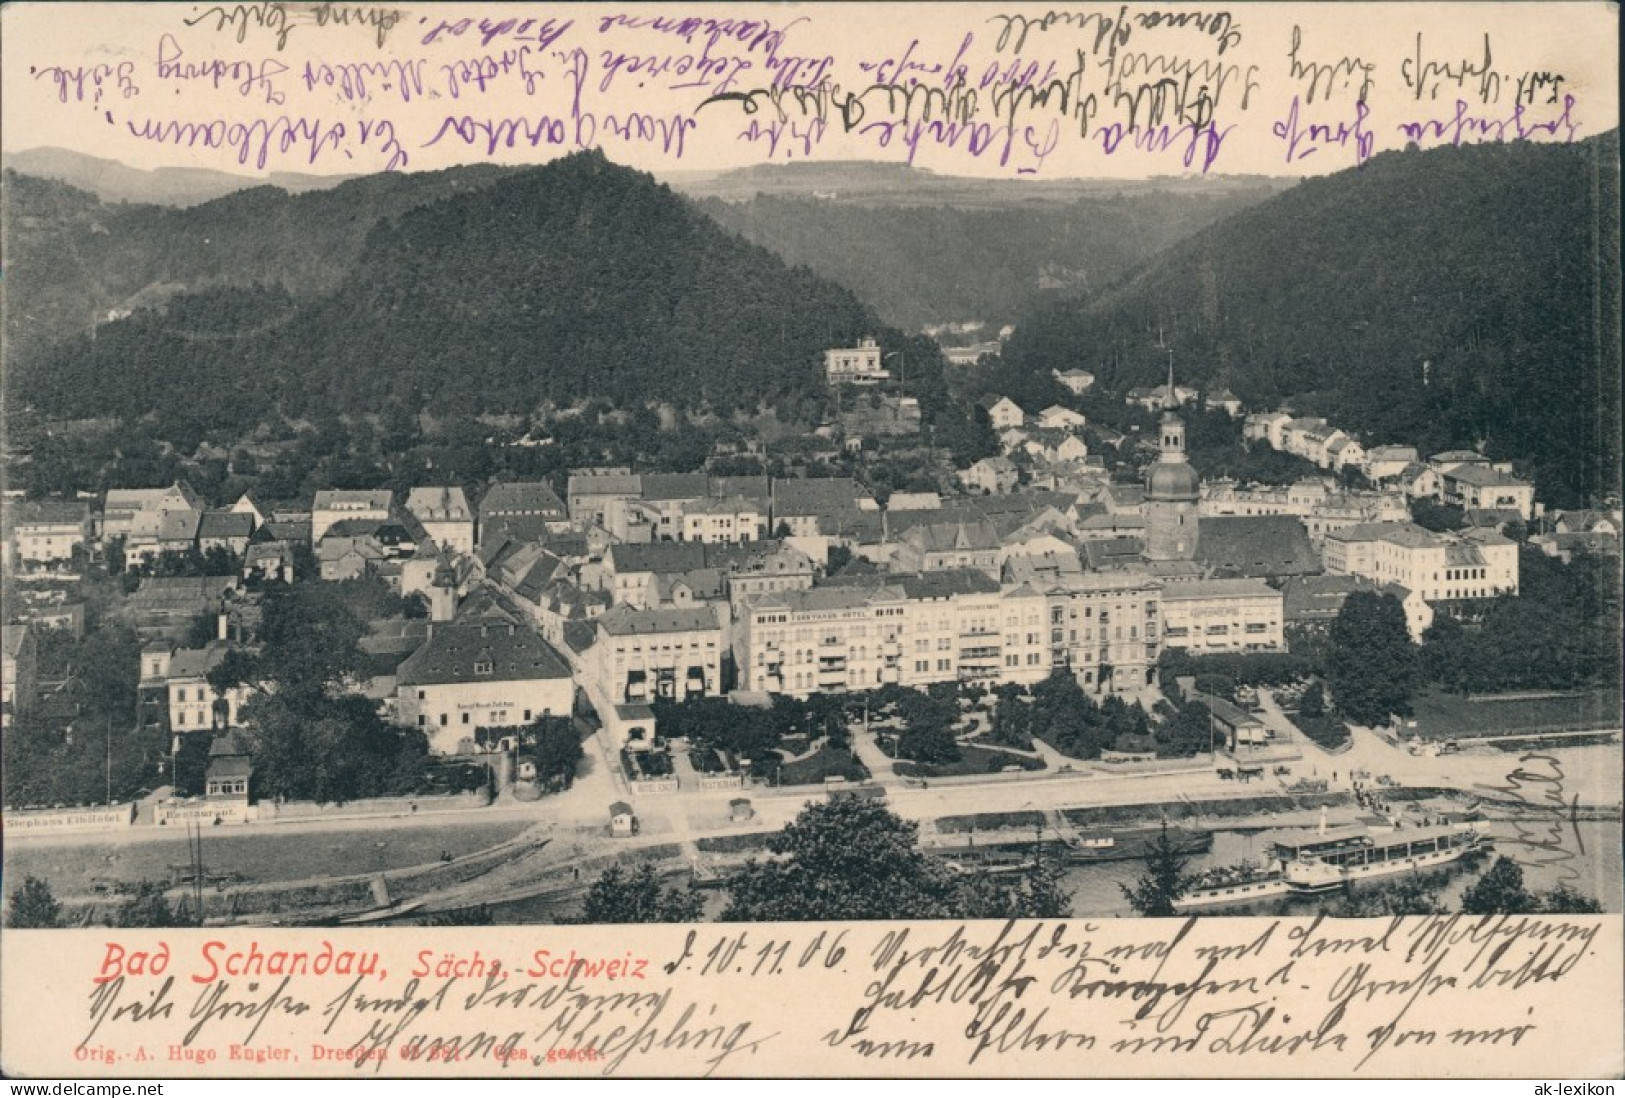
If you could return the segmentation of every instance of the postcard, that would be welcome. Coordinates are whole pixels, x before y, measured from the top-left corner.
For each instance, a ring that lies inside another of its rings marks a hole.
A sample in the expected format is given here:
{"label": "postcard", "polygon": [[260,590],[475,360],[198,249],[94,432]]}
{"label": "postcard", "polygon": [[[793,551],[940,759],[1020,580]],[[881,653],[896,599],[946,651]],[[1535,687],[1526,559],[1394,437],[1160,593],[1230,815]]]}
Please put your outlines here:
{"label": "postcard", "polygon": [[4,892],[0,936],[0,1060],[11,1078],[641,1077],[1617,1078],[1625,1068],[1625,895],[1621,862],[1619,9],[1614,4],[204,3],[6,5],[3,20],[3,593]]}

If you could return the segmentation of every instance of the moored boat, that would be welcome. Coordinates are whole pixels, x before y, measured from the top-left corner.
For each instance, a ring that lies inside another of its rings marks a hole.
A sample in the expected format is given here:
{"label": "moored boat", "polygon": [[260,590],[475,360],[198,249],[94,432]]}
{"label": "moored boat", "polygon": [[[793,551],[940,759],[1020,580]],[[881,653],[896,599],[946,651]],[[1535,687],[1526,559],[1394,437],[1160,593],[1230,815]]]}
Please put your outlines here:
{"label": "moored boat", "polygon": [[1215,867],[1199,875],[1176,906],[1182,912],[1197,908],[1249,902],[1285,894],[1289,888],[1278,863],[1271,865],[1244,862],[1237,866]]}
{"label": "moored boat", "polygon": [[[1162,828],[1158,826],[1104,831],[1082,831],[1068,844],[1067,861],[1074,864],[1085,864],[1105,861],[1143,859],[1149,855],[1160,840]],[[1204,853],[1212,847],[1213,837],[1210,831],[1169,827],[1166,833],[1176,853],[1183,855]]]}
{"label": "moored boat", "polygon": [[1298,840],[1278,836],[1274,841],[1289,891],[1303,895],[1329,891],[1348,883],[1445,865],[1491,845],[1491,841],[1470,824],[1399,828],[1391,831],[1352,827],[1311,834]]}
{"label": "moored boat", "polygon": [[1324,824],[1318,829],[1277,831],[1261,836],[1269,853],[1261,864],[1245,862],[1237,866],[1217,867],[1198,875],[1177,906],[1182,911],[1251,901],[1281,895],[1315,895],[1339,889],[1346,884],[1441,866],[1491,846],[1490,840],[1470,824],[1392,828],[1355,825],[1327,828]]}

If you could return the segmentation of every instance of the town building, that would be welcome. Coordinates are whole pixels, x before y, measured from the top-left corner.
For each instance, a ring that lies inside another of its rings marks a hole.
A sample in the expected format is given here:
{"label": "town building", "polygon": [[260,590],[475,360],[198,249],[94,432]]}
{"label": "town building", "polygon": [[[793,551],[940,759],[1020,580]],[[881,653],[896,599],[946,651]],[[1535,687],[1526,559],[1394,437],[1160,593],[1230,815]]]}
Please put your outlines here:
{"label": "town building", "polygon": [[940,510],[942,506],[941,494],[934,492],[893,492],[886,501],[886,511],[891,512],[933,510]]}
{"label": "town building", "polygon": [[235,732],[227,730],[211,740],[205,778],[205,797],[213,800],[237,802],[245,808],[249,797],[252,773],[251,756]]}
{"label": "town building", "polygon": [[1292,515],[1265,515],[1261,516],[1219,516],[1200,519],[1200,540],[1196,560],[1206,574],[1216,578],[1259,578],[1279,580],[1289,576],[1317,574],[1323,570],[1320,558],[1311,542],[1302,520]]}
{"label": "town building", "polygon": [[961,346],[946,346],[942,348],[943,358],[950,364],[956,366],[975,366],[986,356],[995,356],[1001,353],[1003,346],[1002,341],[992,340]]}
{"label": "town building", "polygon": [[1136,692],[1154,681],[1161,650],[1161,600],[1167,585],[1147,571],[1142,563],[1135,561],[1127,568],[1065,576],[1041,589],[1047,604],[1039,638],[1050,656],[1042,670],[1046,676],[1052,668],[1066,668],[1074,674],[1084,689],[1096,694]]}
{"label": "town building", "polygon": [[252,514],[231,510],[208,510],[201,514],[197,529],[197,550],[206,554],[212,549],[225,551],[240,559],[246,553],[256,525]]}
{"label": "town building", "polygon": [[1205,398],[1205,405],[1208,410],[1222,410],[1231,418],[1239,417],[1242,413],[1243,405],[1239,398],[1227,388],[1219,388],[1208,393]]}
{"label": "town building", "polygon": [[1006,493],[1014,490],[1019,478],[1017,467],[1005,456],[982,458],[960,473],[960,479],[966,488],[990,494]]}
{"label": "town building", "polygon": [[204,508],[201,498],[185,481],[178,481],[167,488],[143,489],[110,489],[104,499],[102,534],[104,549],[121,542],[126,565],[135,565],[148,562],[166,552],[184,552],[196,548],[196,535]]}
{"label": "town building", "polygon": [[1429,603],[1512,595],[1519,591],[1518,544],[1491,530],[1471,529],[1455,533],[1436,533],[1410,523],[1379,523],[1354,526],[1329,533],[1323,545],[1324,564],[1328,573],[1363,576],[1384,584],[1393,584],[1412,590]]}
{"label": "town building", "polygon": [[[235,686],[222,693],[215,690],[208,680],[209,673],[221,664],[232,649],[228,642],[217,640],[200,649],[178,648],[169,654],[161,676],[166,684],[170,730],[178,732],[224,729],[240,725],[240,711],[254,688],[247,684]],[[151,658],[157,654],[144,649],[144,657]]]}
{"label": "town building", "polygon": [[391,511],[391,494],[388,489],[370,490],[351,490],[336,489],[318,491],[314,497],[311,513],[311,538],[313,544],[319,544],[332,526],[346,520],[362,520],[380,523],[389,520]]}
{"label": "town building", "polygon": [[76,553],[83,550],[90,537],[92,525],[89,503],[83,501],[40,500],[21,502],[7,507],[7,518],[10,524],[13,559],[25,566],[55,566],[70,563]]}
{"label": "town building", "polygon": [[1436,498],[1440,495],[1440,483],[1438,473],[1428,465],[1420,463],[1413,463],[1406,466],[1394,479],[1395,486],[1402,490],[1409,499]]}
{"label": "town building", "polygon": [[1184,423],[1178,412],[1180,403],[1171,368],[1160,426],[1159,458],[1147,469],[1145,477],[1145,560],[1154,565],[1193,561],[1196,557],[1199,541],[1200,478],[1186,457]]}
{"label": "town building", "polygon": [[475,541],[475,519],[463,489],[458,486],[437,486],[433,487],[414,487],[408,492],[404,509],[421,523],[424,532],[437,546],[455,553],[473,553]]}
{"label": "town building", "polygon": [[878,506],[872,497],[851,478],[833,477],[829,478],[775,478],[772,482],[772,512],[775,536],[784,531],[795,537],[813,537],[830,534],[852,518],[854,512],[878,511]]}
{"label": "town building", "polygon": [[1291,415],[1280,411],[1248,414],[1243,421],[1243,440],[1263,442],[1274,450],[1284,450],[1286,429],[1293,419]]}
{"label": "town building", "polygon": [[156,541],[163,514],[176,511],[202,511],[203,501],[186,481],[177,481],[168,487],[137,489],[108,489],[103,503],[102,532],[104,543],[115,538],[123,538],[127,542]]}
{"label": "town building", "polygon": [[26,624],[8,623],[0,627],[0,715],[25,711],[34,704],[38,692],[38,630]]}
{"label": "town building", "polygon": [[1001,555],[1001,540],[993,524],[985,520],[968,522],[961,520],[957,522],[928,523],[911,527],[899,538],[892,560],[892,569],[904,572],[932,572],[972,568],[994,577],[999,574]]}
{"label": "town building", "polygon": [[261,581],[294,582],[294,553],[291,543],[279,540],[268,540],[259,542],[251,542],[244,553],[242,575],[245,580],[253,576]]}
{"label": "town building", "polygon": [[1222,651],[1271,651],[1285,648],[1283,594],[1256,579],[1242,578],[1169,582],[1161,593],[1161,609],[1164,625],[1163,642],[1167,647],[1188,650],[1198,654]]}
{"label": "town building", "polygon": [[617,504],[641,498],[642,492],[641,478],[625,470],[615,472],[573,473],[568,478],[566,494],[569,518],[577,522],[608,526],[607,517]]}
{"label": "town building", "polygon": [[421,728],[429,737],[431,750],[442,755],[472,751],[476,728],[518,728],[544,716],[569,716],[573,703],[573,686],[569,667],[562,658],[535,630],[511,622],[435,623],[423,645],[402,663],[397,671],[396,720],[403,726]]}
{"label": "town building", "polygon": [[1024,411],[1014,401],[1007,397],[1000,397],[989,405],[987,409],[992,427],[997,431],[1023,427],[1026,417]]}
{"label": "town building", "polygon": [[1037,415],[1036,426],[1042,429],[1071,431],[1084,427],[1088,421],[1084,415],[1060,405],[1051,405]]}
{"label": "town building", "polygon": [[1086,392],[1094,385],[1096,378],[1092,373],[1079,369],[1072,369],[1064,371],[1052,371],[1052,375],[1056,381],[1075,395],[1081,395]]}
{"label": "town building", "polygon": [[710,498],[710,478],[704,473],[685,474],[645,474],[639,477],[639,494],[637,498],[651,526],[653,541],[680,541],[684,526],[685,509],[700,501]]}
{"label": "town building", "polygon": [[1373,482],[1381,482],[1397,478],[1410,465],[1419,463],[1419,454],[1414,446],[1382,445],[1370,447],[1367,451],[1364,469],[1366,477]]}
{"label": "town building", "polygon": [[540,481],[526,482],[500,482],[492,485],[479,500],[478,540],[480,544],[499,543],[505,539],[519,542],[538,541],[568,526],[569,518],[567,508],[548,484]]}
{"label": "town building", "polygon": [[1478,463],[1471,463],[1447,467],[1440,475],[1440,490],[1444,502],[1467,509],[1513,509],[1526,522],[1534,518],[1534,485],[1495,466]]}
{"label": "town building", "polygon": [[803,697],[816,692],[868,689],[891,683],[917,688],[943,682],[1037,682],[1059,667],[1068,669],[1093,693],[1140,689],[1149,682],[1158,658],[1158,581],[1146,574],[1087,574],[1061,568],[1050,574],[1033,567],[1033,578],[1005,585],[975,570],[916,575],[886,574],[753,600],[741,610],[735,646],[741,688]]}
{"label": "town building", "polygon": [[219,577],[147,577],[126,601],[122,611],[144,639],[184,636],[190,629],[194,620],[203,614],[217,615],[227,611],[242,581],[234,576]]}
{"label": "town building", "polygon": [[710,607],[642,609],[620,606],[607,610],[594,620],[595,641],[580,659],[580,678],[590,700],[602,715],[606,706],[649,703],[657,700],[680,701],[690,697],[717,696],[722,690],[722,665],[726,647],[718,614]]}
{"label": "town building", "polygon": [[769,510],[765,503],[734,495],[718,499],[706,498],[689,501],[682,508],[679,540],[715,544],[731,544],[763,540],[768,536]]}
{"label": "town building", "polygon": [[873,385],[890,378],[889,371],[883,368],[883,352],[874,337],[862,337],[856,347],[828,349],[824,353],[826,381],[831,384]]}
{"label": "town building", "polygon": [[1125,403],[1138,406],[1150,411],[1165,409],[1171,404],[1176,407],[1194,402],[1200,393],[1197,389],[1187,386],[1175,386],[1170,379],[1170,383],[1150,388],[1139,387],[1130,389],[1125,396]]}

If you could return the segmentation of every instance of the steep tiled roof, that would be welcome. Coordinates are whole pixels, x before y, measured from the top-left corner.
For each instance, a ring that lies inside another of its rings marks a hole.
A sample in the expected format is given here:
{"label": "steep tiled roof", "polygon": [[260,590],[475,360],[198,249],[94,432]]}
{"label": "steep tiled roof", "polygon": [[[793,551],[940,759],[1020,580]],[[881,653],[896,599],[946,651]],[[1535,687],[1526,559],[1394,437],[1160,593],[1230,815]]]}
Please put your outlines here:
{"label": "steep tiled roof", "polygon": [[168,511],[163,513],[158,532],[158,540],[169,542],[191,542],[196,540],[202,516],[199,511],[188,510]]}
{"label": "steep tiled roof", "polygon": [[596,620],[601,628],[610,635],[637,635],[714,630],[721,628],[715,614],[709,607],[681,608],[638,609],[622,606],[608,610]]}
{"label": "steep tiled roof", "polygon": [[655,542],[644,544],[623,543],[611,546],[607,557],[616,574],[681,572],[704,567],[706,562],[705,545],[697,542]]}
{"label": "steep tiled roof", "polygon": [[542,637],[526,627],[510,624],[473,624],[453,623],[435,625],[426,643],[402,663],[396,676],[401,686],[569,678],[571,673],[561,657]]}
{"label": "steep tiled roof", "polygon": [[717,497],[722,497],[738,495],[753,500],[765,501],[771,497],[771,490],[769,478],[765,476],[711,476],[708,494]]}
{"label": "steep tiled roof", "polygon": [[197,532],[198,538],[247,538],[253,533],[254,525],[253,515],[245,512],[219,511],[208,511],[203,513]]}
{"label": "steep tiled roof", "polygon": [[774,556],[784,546],[781,540],[768,539],[760,541],[733,545],[690,542],[657,542],[645,544],[619,544],[612,546],[609,552],[616,574],[648,572],[663,574],[689,572],[704,568],[713,568],[730,571],[751,567],[755,562]]}
{"label": "steep tiled roof", "polygon": [[967,594],[989,594],[999,592],[1000,584],[980,570],[972,569],[953,569],[927,573],[895,575],[890,577],[891,583],[901,587],[909,599],[938,599]]}
{"label": "steep tiled roof", "polygon": [[902,541],[920,551],[928,553],[949,552],[960,550],[975,551],[997,549],[1000,543],[998,535],[992,524],[984,520],[973,522],[928,523],[915,526],[904,535]]}
{"label": "steep tiled roof", "polygon": [[228,645],[222,642],[213,642],[202,648],[182,648],[175,651],[170,661],[168,677],[172,679],[190,679],[201,678],[223,661],[229,649]]}
{"label": "steep tiled roof", "polygon": [[1302,523],[1292,516],[1225,516],[1199,519],[1197,559],[1221,576],[1263,577],[1314,574],[1323,570]]}
{"label": "steep tiled roof", "polygon": [[1163,591],[1163,602],[1246,597],[1275,597],[1277,592],[1259,579],[1245,578],[1194,580],[1167,583]]}
{"label": "steep tiled roof", "polygon": [[1486,464],[1471,463],[1459,465],[1447,471],[1446,476],[1454,480],[1480,487],[1523,487],[1528,485],[1527,481],[1510,474],[1500,472]]}
{"label": "steep tiled roof", "polygon": [[480,499],[479,510],[482,522],[499,515],[531,515],[563,518],[566,512],[564,505],[548,483],[537,481],[533,482],[505,482],[493,484]]}
{"label": "steep tiled roof", "polygon": [[704,473],[686,474],[642,474],[641,479],[641,498],[652,501],[682,500],[704,498],[709,494],[710,478]]}
{"label": "steep tiled roof", "polygon": [[325,510],[337,507],[346,509],[363,507],[367,509],[388,511],[391,505],[391,492],[385,488],[377,490],[328,490],[318,491],[314,496],[313,510]]}
{"label": "steep tiled roof", "polygon": [[1365,577],[1345,575],[1292,576],[1283,583],[1284,617],[1287,622],[1306,622],[1329,621],[1337,615],[1348,595],[1358,590],[1376,590],[1376,585]]}
{"label": "steep tiled roof", "polygon": [[1095,571],[1133,566],[1138,564],[1144,551],[1144,542],[1142,538],[1130,536],[1121,536],[1082,541],[1079,547],[1081,556],[1089,569]]}
{"label": "steep tiled roof", "polygon": [[8,505],[11,520],[16,525],[62,525],[83,523],[89,519],[89,503],[84,501],[37,500]]}
{"label": "steep tiled roof", "polygon": [[424,486],[412,488],[409,492],[405,504],[406,509],[423,521],[470,521],[472,515],[462,488],[454,486]]}
{"label": "steep tiled roof", "polygon": [[773,484],[773,502],[775,516],[792,516],[832,514],[855,507],[857,500],[865,494],[851,478],[802,478],[798,479],[774,479]]}
{"label": "steep tiled roof", "polygon": [[567,495],[572,498],[585,495],[621,495],[635,497],[641,493],[641,479],[637,475],[627,474],[579,474],[569,476],[567,486]]}

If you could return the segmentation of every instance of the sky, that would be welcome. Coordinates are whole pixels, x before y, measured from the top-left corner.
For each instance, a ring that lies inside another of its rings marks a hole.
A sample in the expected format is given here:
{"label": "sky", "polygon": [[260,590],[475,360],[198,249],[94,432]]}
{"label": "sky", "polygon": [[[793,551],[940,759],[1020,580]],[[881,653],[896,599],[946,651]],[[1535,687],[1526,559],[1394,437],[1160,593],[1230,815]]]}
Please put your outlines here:
{"label": "sky", "polygon": [[22,2],[0,8],[0,150],[56,146],[142,168],[197,167],[262,176],[274,171],[345,175],[384,170],[430,170],[470,162],[538,163],[590,146],[621,163],[660,174],[774,163],[863,159],[913,164],[946,174],[1011,179],[1122,178],[1204,174],[1316,175],[1352,167],[1385,149],[1488,140],[1581,140],[1618,125],[1618,8],[1604,4],[1238,4],[1233,6],[904,4],[556,5],[64,4]]}

